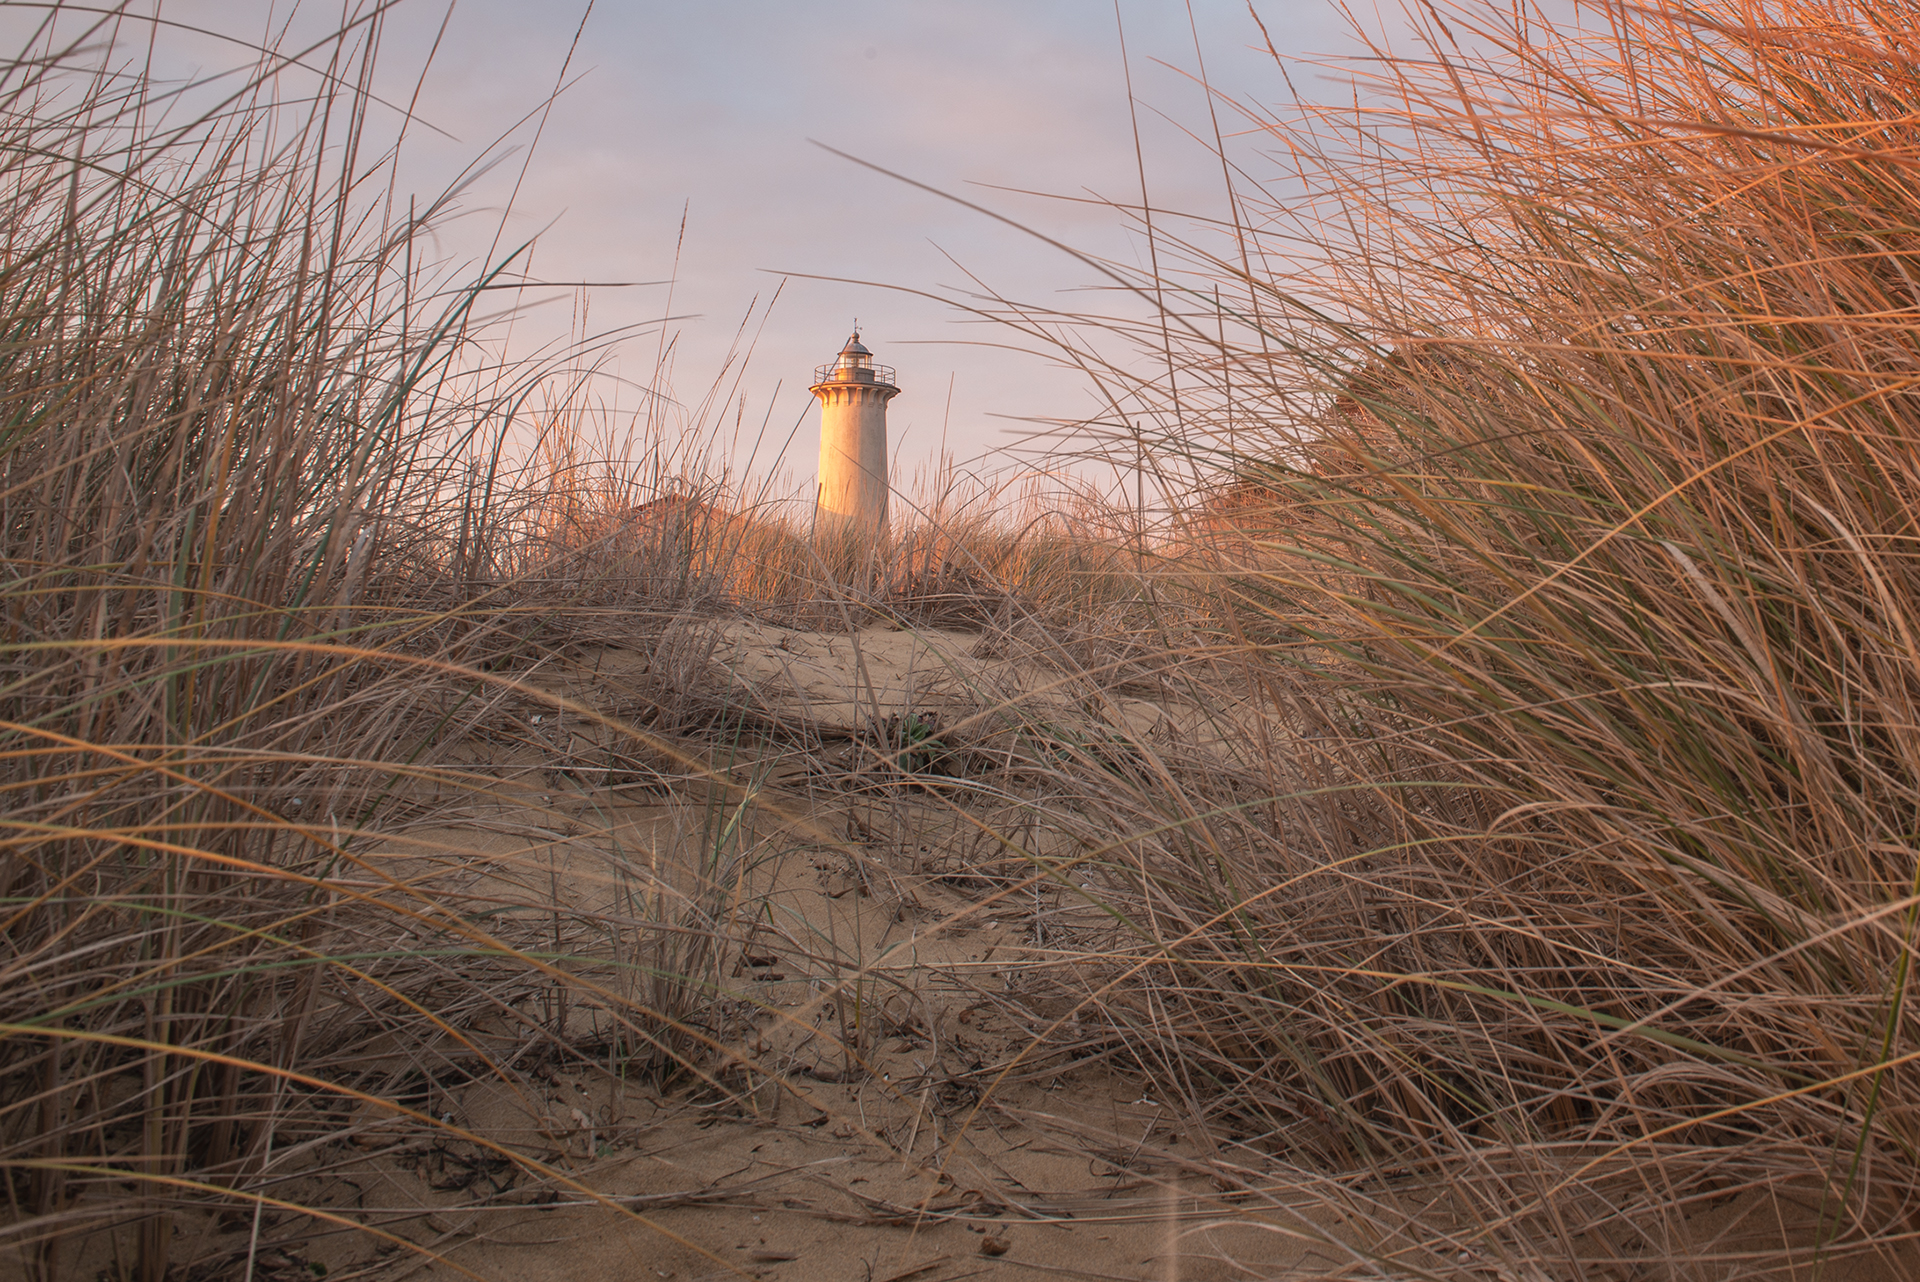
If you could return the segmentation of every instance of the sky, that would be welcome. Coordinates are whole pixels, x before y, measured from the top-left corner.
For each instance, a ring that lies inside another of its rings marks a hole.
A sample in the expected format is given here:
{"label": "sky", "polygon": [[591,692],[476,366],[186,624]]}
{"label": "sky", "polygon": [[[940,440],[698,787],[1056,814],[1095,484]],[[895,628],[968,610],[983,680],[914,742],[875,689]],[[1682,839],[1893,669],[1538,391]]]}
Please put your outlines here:
{"label": "sky", "polygon": [[[1141,262],[1145,244],[1103,200],[1137,203],[1143,181],[1155,207],[1217,214],[1224,202],[1201,66],[1217,94],[1230,148],[1257,180],[1282,173],[1228,101],[1283,107],[1292,95],[1243,0],[841,0],[703,0],[463,0],[401,0],[385,17],[378,92],[397,104],[419,96],[401,162],[402,188],[428,199],[489,147],[503,160],[464,194],[436,244],[449,261],[475,265],[531,240],[530,274],[545,281],[666,282],[527,291],[513,327],[516,350],[530,350],[582,329],[632,329],[607,358],[601,395],[616,417],[638,410],[667,350],[673,429],[760,441],[750,467],[763,474],[778,462],[801,486],[811,478],[819,436],[806,384],[842,345],[856,317],[877,361],[896,367],[903,392],[889,408],[897,481],[946,453],[962,463],[987,468],[1035,422],[1083,418],[1101,408],[1086,380],[952,304],[987,291],[1050,305],[1081,306],[1095,275],[1086,265],[1001,221],[829,152],[820,144],[996,212],[1091,254]],[[244,47],[187,31],[189,27],[254,41],[290,21],[294,38],[338,20],[341,7],[268,0],[165,0],[162,70],[184,76],[248,62]],[[1350,54],[1357,48],[1332,0],[1253,0],[1267,31],[1287,58]],[[1335,72],[1293,67],[1294,87],[1317,82],[1343,97]],[[754,353],[744,370],[728,361],[744,320]],[[748,465],[745,443],[729,447],[736,467]]]}

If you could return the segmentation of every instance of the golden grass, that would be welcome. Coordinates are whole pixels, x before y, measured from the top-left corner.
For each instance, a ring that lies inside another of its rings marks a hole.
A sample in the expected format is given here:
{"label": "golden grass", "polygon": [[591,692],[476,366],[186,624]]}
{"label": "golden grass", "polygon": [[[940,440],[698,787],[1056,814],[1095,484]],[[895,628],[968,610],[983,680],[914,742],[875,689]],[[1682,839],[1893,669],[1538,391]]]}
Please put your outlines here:
{"label": "golden grass", "polygon": [[[177,135],[106,139],[116,82],[56,97],[84,54],[13,63],[0,171],[0,405],[5,405],[6,953],[0,960],[0,1150],[12,1204],[4,1241],[49,1278],[82,1242],[119,1231],[128,1274],[169,1275],[172,1218],[219,1209],[253,1219],[250,1271],[280,1149],[323,1143],[345,1098],[446,1128],[428,1113],[453,1075],[520,1083],[534,1061],[586,1055],[746,1099],[768,1078],[721,1010],[726,968],[752,937],[751,871],[808,833],[762,761],[825,756],[818,739],[707,684],[701,621],[746,612],[800,626],[958,626],[1048,672],[1044,690],[971,689],[928,749],[898,722],[854,742],[875,842],[909,846],[931,825],[974,834],[963,868],[986,908],[1052,886],[1094,910],[1029,951],[1021,994],[991,997],[1032,1022],[1005,1082],[1067,1056],[1139,1075],[1210,1153],[1205,1171],[1256,1201],[1337,1209],[1349,1268],[1406,1277],[1762,1276],[1911,1248],[1920,1034],[1906,994],[1920,917],[1916,409],[1920,78],[1903,11],[1881,4],[1774,0],[1697,10],[1607,8],[1597,37],[1473,9],[1425,9],[1421,55],[1374,63],[1367,110],[1277,126],[1319,204],[1237,187],[1233,249],[1162,237],[1164,319],[1179,391],[1095,354],[1120,327],[1073,354],[1157,422],[1116,445],[1217,483],[1212,506],[1146,538],[1130,515],[1066,497],[1024,509],[951,483],[900,529],[889,563],[846,564],[781,507],[665,450],[618,465],[593,458],[577,425],[516,473],[497,448],[542,366],[485,385],[459,377],[470,293],[428,290],[404,265],[433,214],[388,226],[322,182],[322,114],[295,151],[269,150],[263,99]],[[627,844],[615,798],[592,820],[549,799],[590,774],[596,788],[648,787],[680,806],[670,861]],[[611,637],[653,664],[632,707],[593,707],[554,673]],[[1703,1209],[1748,1191],[1800,1208],[1772,1239],[1690,1246]],[[545,843],[484,865],[430,834],[448,822]],[[563,894],[556,859],[592,845],[605,897]],[[550,1188],[584,1182],[479,1135]],[[832,955],[842,986],[881,982],[865,960]],[[839,1030],[850,1072],[873,1037],[858,1021]],[[556,749],[551,713],[589,731]]]}
{"label": "golden grass", "polygon": [[[1263,1144],[1341,1164],[1445,1176],[1480,1206],[1464,1238],[1408,1228],[1396,1266],[1452,1273],[1457,1249],[1578,1272],[1662,1260],[1701,1201],[1732,1187],[1805,1200],[1809,1224],[1741,1267],[1782,1268],[1906,1243],[1916,1193],[1909,1061],[1918,1053],[1906,991],[1916,921],[1914,464],[1915,66],[1905,17],[1881,5],[1776,3],[1597,11],[1612,27],[1584,38],[1469,6],[1420,10],[1424,49],[1377,64],[1368,110],[1278,129],[1323,200],[1286,208],[1242,187],[1240,236],[1266,257],[1182,245],[1206,286],[1170,278],[1174,298],[1235,300],[1225,314],[1176,313],[1181,429],[1194,442],[1239,440],[1238,505],[1212,590],[1219,648],[1291,732],[1272,793],[1213,790],[1168,812],[1169,786],[1114,800],[1110,843],[1129,846],[1137,894],[1120,899],[1139,928],[1129,965],[1168,1014],[1134,1003],[1133,1045],[1155,1036],[1147,1067]],[[1305,243],[1324,255],[1291,278],[1246,269]],[[1171,387],[1131,389],[1169,418]],[[1668,1259],[1659,1267],[1732,1269],[1735,1261]]]}

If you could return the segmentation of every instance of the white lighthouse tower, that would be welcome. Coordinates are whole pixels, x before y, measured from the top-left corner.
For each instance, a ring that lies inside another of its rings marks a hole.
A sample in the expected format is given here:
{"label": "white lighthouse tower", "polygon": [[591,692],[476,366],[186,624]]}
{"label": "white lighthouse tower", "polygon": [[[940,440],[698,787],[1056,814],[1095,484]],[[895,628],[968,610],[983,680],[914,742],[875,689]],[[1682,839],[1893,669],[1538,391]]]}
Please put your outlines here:
{"label": "white lighthouse tower", "polygon": [[900,393],[891,367],[873,365],[871,351],[861,344],[857,328],[834,363],[817,368],[812,392],[821,404],[821,443],[815,523],[816,532],[839,538],[877,543],[887,538],[889,485],[886,417],[888,400]]}

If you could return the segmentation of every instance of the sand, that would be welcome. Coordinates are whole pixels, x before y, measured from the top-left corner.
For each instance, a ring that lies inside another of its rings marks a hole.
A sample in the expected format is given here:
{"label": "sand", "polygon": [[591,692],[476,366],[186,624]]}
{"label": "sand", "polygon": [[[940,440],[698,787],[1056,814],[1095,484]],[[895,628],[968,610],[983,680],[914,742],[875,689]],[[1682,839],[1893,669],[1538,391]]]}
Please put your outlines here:
{"label": "sand", "polygon": [[[1097,931],[1101,918],[1068,884],[1020,886],[982,876],[976,832],[882,767],[910,717],[991,747],[993,703],[1005,699],[1125,730],[1135,742],[1230,759],[1235,740],[1286,729],[1229,724],[1168,692],[1091,689],[1036,653],[984,653],[978,637],[959,631],[825,633],[745,621],[689,622],[674,646],[596,648],[534,673],[527,690],[498,698],[454,757],[486,785],[443,797],[371,856],[386,871],[488,904],[545,912],[576,973],[624,997],[696,1011],[699,1073],[662,1082],[605,1052],[617,1023],[591,1000],[552,1012],[578,1053],[529,1048],[500,1076],[440,1084],[407,1103],[442,1120],[437,1128],[372,1105],[343,1112],[338,1130],[283,1158],[273,1196],[311,1206],[349,1208],[388,1238],[342,1229],[298,1245],[281,1244],[302,1222],[277,1210],[251,1222],[181,1222],[178,1256],[253,1257],[256,1279],[497,1277],[521,1282],[729,1278],[950,1282],[971,1278],[1198,1279],[1378,1276],[1362,1254],[1408,1220],[1459,1218],[1449,1188],[1289,1166],[1287,1153],[1233,1150],[1103,1061],[1099,1031],[1035,974],[1055,966],[1059,943]],[[789,746],[706,754],[621,738],[584,709],[622,718],[660,700],[662,663],[690,701],[716,689]],[[721,956],[626,954],[570,922],[625,913],[639,920],[704,912],[727,922],[739,945]],[[1779,1206],[1757,1194],[1734,1197],[1695,1216],[1704,1243],[1734,1252],[1792,1231]],[[721,996],[646,990],[644,964],[695,966],[717,963]],[[1475,1256],[1470,1241],[1456,1261],[1467,1274],[1508,1282],[1559,1282],[1559,1270]],[[1857,1282],[1900,1275],[1846,1260],[1822,1276]],[[753,818],[720,840],[714,824],[750,792]],[[1668,1276],[1622,1263],[1614,1278]],[[507,1154],[536,1162],[545,1175],[519,1170]]]}

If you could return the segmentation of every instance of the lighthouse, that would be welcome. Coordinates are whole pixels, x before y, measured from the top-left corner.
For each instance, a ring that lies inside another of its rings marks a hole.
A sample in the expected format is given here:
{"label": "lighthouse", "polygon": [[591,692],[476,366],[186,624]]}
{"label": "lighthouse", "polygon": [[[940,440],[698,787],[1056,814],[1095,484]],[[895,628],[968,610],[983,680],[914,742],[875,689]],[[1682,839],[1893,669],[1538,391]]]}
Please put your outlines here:
{"label": "lighthouse", "polygon": [[886,418],[888,401],[899,393],[892,368],[874,364],[856,329],[834,362],[817,368],[811,390],[821,404],[821,443],[815,521],[816,533],[876,544],[887,537],[889,484]]}

